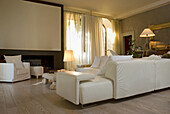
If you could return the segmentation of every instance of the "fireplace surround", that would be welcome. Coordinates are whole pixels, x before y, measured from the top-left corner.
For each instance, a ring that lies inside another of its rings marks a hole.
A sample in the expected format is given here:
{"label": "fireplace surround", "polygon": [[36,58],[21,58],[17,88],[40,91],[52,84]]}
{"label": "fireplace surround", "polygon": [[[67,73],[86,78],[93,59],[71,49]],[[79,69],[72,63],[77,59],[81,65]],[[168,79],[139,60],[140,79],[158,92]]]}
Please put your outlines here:
{"label": "fireplace surround", "polygon": [[22,61],[25,62],[30,62],[31,66],[42,66],[44,67],[44,71],[47,72],[50,70],[54,70],[63,69],[64,67],[63,58],[64,52],[62,51],[39,51],[23,50],[8,50],[0,49],[0,53],[1,57],[3,55],[11,56],[12,55],[22,55]]}

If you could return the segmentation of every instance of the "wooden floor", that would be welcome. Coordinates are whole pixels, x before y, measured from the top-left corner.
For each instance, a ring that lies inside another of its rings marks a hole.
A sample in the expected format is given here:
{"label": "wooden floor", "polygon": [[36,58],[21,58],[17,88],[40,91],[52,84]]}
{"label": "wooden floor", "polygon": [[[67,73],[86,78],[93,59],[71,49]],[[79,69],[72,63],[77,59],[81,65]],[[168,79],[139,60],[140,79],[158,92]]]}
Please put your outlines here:
{"label": "wooden floor", "polygon": [[41,83],[41,79],[30,79],[32,80],[21,81],[23,82],[11,83],[0,83],[0,114],[170,114],[170,89],[167,89],[155,92],[145,94],[120,100],[114,100],[114,99],[87,105],[82,110],[81,106],[77,106],[61,98],[60,96],[56,95],[55,90],[51,90],[49,89],[49,85],[45,85]]}

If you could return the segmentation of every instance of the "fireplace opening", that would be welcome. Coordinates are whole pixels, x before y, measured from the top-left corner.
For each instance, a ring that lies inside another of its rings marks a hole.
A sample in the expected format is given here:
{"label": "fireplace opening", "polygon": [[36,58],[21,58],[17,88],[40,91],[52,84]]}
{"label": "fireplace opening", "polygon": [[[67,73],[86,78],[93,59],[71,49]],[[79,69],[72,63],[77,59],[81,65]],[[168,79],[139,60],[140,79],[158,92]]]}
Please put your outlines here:
{"label": "fireplace opening", "polygon": [[49,70],[54,69],[54,56],[42,56],[28,55],[23,55],[22,57],[22,61],[25,62],[30,62],[30,65],[33,66],[43,66],[44,68],[44,72],[49,72]]}

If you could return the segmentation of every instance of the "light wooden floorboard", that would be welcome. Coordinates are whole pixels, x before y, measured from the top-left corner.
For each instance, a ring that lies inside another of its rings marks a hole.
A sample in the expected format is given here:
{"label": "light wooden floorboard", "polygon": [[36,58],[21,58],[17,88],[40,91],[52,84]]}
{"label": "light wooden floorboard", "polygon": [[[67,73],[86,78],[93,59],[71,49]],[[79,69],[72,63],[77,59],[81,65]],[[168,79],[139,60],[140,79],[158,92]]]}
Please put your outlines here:
{"label": "light wooden floorboard", "polygon": [[0,114],[170,114],[170,89],[166,89],[159,91],[144,94],[132,97],[119,100],[115,100],[113,99],[105,101],[95,103],[87,105],[82,110],[81,106],[77,106],[62,98],[55,93],[55,90],[51,90],[49,89],[49,85],[45,85],[41,83],[41,79],[37,79],[33,78],[33,79],[20,82],[12,83],[0,83]]}

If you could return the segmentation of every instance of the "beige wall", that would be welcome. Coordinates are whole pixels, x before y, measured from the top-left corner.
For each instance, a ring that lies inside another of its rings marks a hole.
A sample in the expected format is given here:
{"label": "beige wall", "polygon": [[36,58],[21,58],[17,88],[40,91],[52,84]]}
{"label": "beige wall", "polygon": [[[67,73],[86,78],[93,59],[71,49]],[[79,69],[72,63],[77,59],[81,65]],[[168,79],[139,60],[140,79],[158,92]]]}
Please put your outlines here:
{"label": "beige wall", "polygon": [[39,4],[35,3],[27,2],[23,0],[0,0],[0,49],[9,49],[30,50],[61,50],[61,11],[60,7],[56,7],[47,5]]}
{"label": "beige wall", "polygon": [[[125,19],[121,20],[122,33],[133,32],[134,32],[134,36],[136,40],[136,45],[139,46],[143,46],[145,41],[145,40],[139,37],[139,36],[143,30],[145,28],[150,25],[157,24],[165,23],[170,22],[170,5],[167,5],[156,9],[154,9],[150,11],[139,14],[136,15]],[[157,30],[153,32],[156,34],[155,39],[160,41],[166,43],[170,44],[170,28],[165,28],[167,29]]]}

